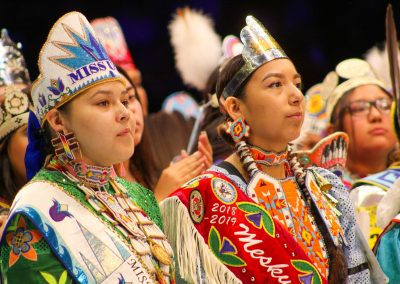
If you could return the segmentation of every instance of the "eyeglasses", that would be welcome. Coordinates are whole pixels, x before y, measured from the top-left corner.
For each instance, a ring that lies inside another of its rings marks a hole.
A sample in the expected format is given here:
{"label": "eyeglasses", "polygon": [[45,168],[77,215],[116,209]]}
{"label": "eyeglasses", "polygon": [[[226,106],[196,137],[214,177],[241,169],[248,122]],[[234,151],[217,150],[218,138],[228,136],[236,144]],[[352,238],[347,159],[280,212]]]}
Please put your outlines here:
{"label": "eyeglasses", "polygon": [[359,100],[348,103],[348,104],[344,109],[344,110],[348,110],[351,115],[354,116],[364,116],[368,115],[370,111],[372,106],[373,106],[382,113],[388,114],[390,111],[392,103],[392,99],[388,98],[381,98],[373,101]]}

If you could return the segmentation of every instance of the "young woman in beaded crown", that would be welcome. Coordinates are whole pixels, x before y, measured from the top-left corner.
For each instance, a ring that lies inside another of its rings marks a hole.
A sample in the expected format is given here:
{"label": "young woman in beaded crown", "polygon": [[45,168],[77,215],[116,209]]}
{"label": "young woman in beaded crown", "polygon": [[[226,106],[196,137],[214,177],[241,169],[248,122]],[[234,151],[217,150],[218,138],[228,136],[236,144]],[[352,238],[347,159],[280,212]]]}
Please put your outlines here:
{"label": "young woman in beaded crown", "polygon": [[301,90],[301,78],[292,62],[263,26],[251,15],[246,20],[247,26],[241,30],[241,39],[244,44],[242,54],[235,57],[222,66],[217,85],[217,94],[221,106],[227,117],[227,122],[222,127],[222,134],[226,133],[226,139],[235,145],[235,152],[222,163],[184,185],[160,205],[165,224],[165,231],[174,250],[180,277],[190,282],[201,283],[329,283],[359,282],[368,283],[384,275],[371,273],[366,256],[357,237],[354,211],[349,200],[347,191],[337,176],[326,170],[319,168],[302,169],[295,156],[291,154],[288,143],[298,137],[303,120],[304,100]]}
{"label": "young woman in beaded crown", "polygon": [[[139,185],[130,183],[116,177],[112,165],[126,161],[134,152],[134,129],[130,128],[133,118],[128,109],[128,95],[121,76],[98,41],[89,23],[83,15],[73,11],[63,16],[55,23],[39,56],[40,77],[33,84],[32,91],[35,113],[43,129],[35,136],[48,132],[52,135],[51,143],[55,149],[49,144],[46,163],[29,184],[20,191],[15,200],[1,240],[1,253],[2,257],[1,274],[4,283],[46,283],[50,282],[65,283],[72,281],[79,283],[174,283],[172,250],[163,233],[159,208],[153,194]],[[43,152],[47,149],[28,147],[29,151]],[[35,143],[40,146],[46,143]]]}

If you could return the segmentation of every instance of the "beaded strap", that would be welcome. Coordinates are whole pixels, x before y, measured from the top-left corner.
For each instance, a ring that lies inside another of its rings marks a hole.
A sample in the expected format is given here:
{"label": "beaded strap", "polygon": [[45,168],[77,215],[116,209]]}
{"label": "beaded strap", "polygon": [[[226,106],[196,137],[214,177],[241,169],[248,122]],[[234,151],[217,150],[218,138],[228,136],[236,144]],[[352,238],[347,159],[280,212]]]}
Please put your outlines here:
{"label": "beaded strap", "polygon": [[295,176],[297,181],[303,183],[305,182],[305,174],[304,170],[302,166],[298,160],[296,155],[292,152],[292,149],[289,145],[288,155],[289,163],[293,172]]}
{"label": "beaded strap", "polygon": [[239,141],[239,142],[235,144],[235,149],[245,169],[249,174],[250,178],[254,176],[258,170],[258,168],[245,141]]}

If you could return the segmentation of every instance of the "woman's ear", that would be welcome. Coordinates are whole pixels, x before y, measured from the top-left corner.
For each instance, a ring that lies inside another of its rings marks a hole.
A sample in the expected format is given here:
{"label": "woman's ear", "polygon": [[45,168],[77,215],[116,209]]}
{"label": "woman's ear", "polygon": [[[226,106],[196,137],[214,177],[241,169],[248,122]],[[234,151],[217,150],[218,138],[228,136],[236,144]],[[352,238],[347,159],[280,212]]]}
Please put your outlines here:
{"label": "woman's ear", "polygon": [[62,115],[60,111],[56,109],[51,109],[46,115],[46,119],[52,129],[56,132],[62,132],[66,133],[70,131],[67,130],[66,124],[66,120],[64,115]]}
{"label": "woman's ear", "polygon": [[234,120],[238,119],[239,117],[243,117],[243,108],[242,101],[239,99],[235,97],[229,97],[225,99],[224,106],[225,110],[229,116],[230,117]]}

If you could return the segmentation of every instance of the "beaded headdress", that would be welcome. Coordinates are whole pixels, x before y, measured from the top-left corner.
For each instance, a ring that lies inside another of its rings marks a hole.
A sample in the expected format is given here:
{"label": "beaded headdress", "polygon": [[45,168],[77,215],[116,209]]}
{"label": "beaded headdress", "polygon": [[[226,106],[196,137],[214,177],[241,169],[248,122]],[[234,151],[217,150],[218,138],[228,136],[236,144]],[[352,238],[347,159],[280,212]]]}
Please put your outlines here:
{"label": "beaded headdress", "polygon": [[30,84],[30,79],[28,69],[27,71],[25,60],[21,52],[22,45],[11,40],[6,29],[2,29],[0,39],[0,86],[19,83]]}
{"label": "beaded headdress", "polygon": [[100,83],[109,81],[122,80],[119,73],[96,36],[91,26],[83,14],[76,12],[70,12],[61,17],[53,26],[45,43],[42,48],[39,56],[38,65],[40,71],[40,75],[33,84],[32,91],[32,97],[36,115],[42,125],[49,110],[59,107],[87,89]]}
{"label": "beaded headdress", "polygon": [[222,97],[226,98],[234,95],[245,80],[257,69],[264,64],[270,61],[281,58],[288,58],[284,51],[261,23],[257,19],[252,16],[246,16],[246,26],[241,31],[240,36],[241,40],[244,45],[242,53],[245,63],[238,72],[237,72],[224,89],[222,93]]}
{"label": "beaded headdress", "polygon": [[5,87],[4,96],[4,101],[0,108],[0,142],[12,132],[22,126],[28,123],[29,109],[29,102],[28,95],[23,92],[13,85],[9,85]]}
{"label": "beaded headdress", "polygon": [[357,87],[364,85],[376,85],[385,90],[385,86],[381,80],[377,76],[374,72],[370,65],[364,60],[355,58],[351,58],[343,61],[339,63],[336,67],[335,71],[339,78],[339,82],[340,84],[335,87],[332,92],[329,96],[327,108],[326,110],[328,119],[331,123],[333,118],[333,112],[337,104],[342,97],[349,91]]}
{"label": "beaded headdress", "polygon": [[108,54],[111,60],[116,64],[120,66],[124,69],[137,69],[130,53],[121,27],[116,19],[112,17],[107,17],[103,18],[94,19],[91,23],[92,26],[101,43],[104,47]]}
{"label": "beaded headdress", "polygon": [[6,29],[2,29],[0,40],[0,86],[6,87],[2,93],[3,101],[0,108],[0,143],[11,133],[28,122],[29,108],[29,102],[28,95],[21,91],[15,84],[21,84],[30,85],[30,80],[28,71],[26,67],[25,60],[21,51],[22,45],[11,40]]}

